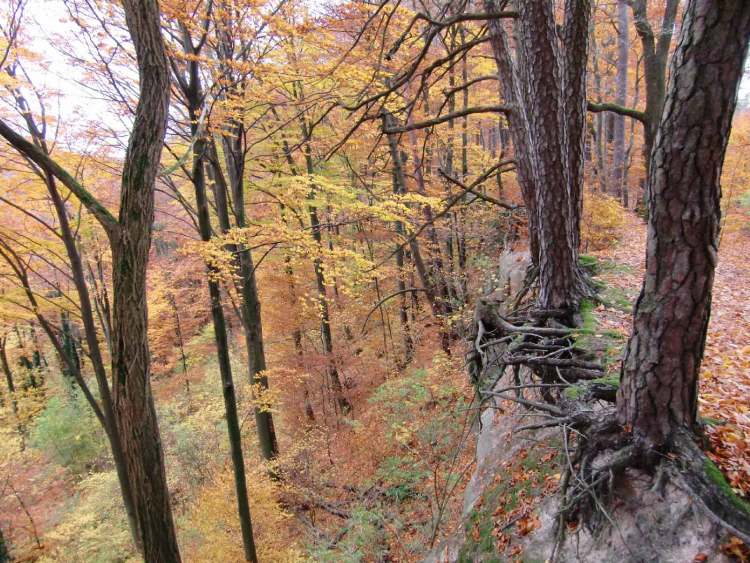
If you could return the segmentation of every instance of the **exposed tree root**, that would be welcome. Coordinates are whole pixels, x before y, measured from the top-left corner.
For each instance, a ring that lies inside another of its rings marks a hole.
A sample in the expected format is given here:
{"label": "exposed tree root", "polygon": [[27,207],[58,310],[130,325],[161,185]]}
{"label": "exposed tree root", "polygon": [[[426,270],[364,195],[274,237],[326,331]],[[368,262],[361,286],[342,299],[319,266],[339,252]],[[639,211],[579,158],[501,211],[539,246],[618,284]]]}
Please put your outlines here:
{"label": "exposed tree root", "polygon": [[[617,386],[590,379],[603,377],[605,371],[588,352],[575,346],[576,330],[559,322],[563,312],[532,310],[501,315],[502,306],[487,300],[477,307],[476,322],[477,330],[469,357],[472,377],[482,402],[499,398],[517,403],[541,419],[517,430],[534,430],[553,427],[560,427],[566,463],[561,479],[560,504],[556,526],[555,554],[563,544],[569,527],[585,526],[592,534],[617,523],[611,514],[617,509],[616,492],[628,475],[628,470],[633,469],[653,476],[654,490],[661,493],[667,481],[686,492],[713,522],[750,544],[750,506],[735,495],[716,468],[695,442],[695,435],[687,429],[675,436],[667,450],[657,451],[634,439],[632,434],[618,424],[614,407]],[[498,385],[507,372],[513,380],[504,386]],[[575,395],[564,392],[576,383]]]}

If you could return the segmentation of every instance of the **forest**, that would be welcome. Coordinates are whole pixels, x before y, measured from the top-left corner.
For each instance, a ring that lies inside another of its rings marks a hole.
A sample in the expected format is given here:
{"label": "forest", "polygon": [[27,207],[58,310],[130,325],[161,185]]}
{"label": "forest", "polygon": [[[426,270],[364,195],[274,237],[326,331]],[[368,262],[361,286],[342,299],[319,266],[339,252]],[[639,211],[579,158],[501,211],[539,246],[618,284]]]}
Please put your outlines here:
{"label": "forest", "polygon": [[750,1],[740,0],[0,0],[0,562],[440,562],[505,561],[750,562],[750,159],[750,80],[744,80],[750,31]]}

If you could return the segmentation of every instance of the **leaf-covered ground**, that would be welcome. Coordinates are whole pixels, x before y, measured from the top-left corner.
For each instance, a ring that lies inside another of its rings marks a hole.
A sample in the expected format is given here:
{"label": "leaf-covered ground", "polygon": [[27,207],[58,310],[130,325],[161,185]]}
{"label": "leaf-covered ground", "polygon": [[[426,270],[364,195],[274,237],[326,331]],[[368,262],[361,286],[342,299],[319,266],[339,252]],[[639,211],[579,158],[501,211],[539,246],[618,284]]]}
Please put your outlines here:
{"label": "leaf-covered ground", "polygon": [[[714,450],[708,453],[722,469],[737,492],[747,496],[750,491],[750,340],[750,262],[747,257],[750,250],[750,214],[747,207],[736,205],[729,210],[721,242],[713,295],[713,304],[708,337],[701,375],[700,415],[708,424],[708,431]],[[614,265],[600,276],[622,296],[634,301],[639,293],[644,270],[646,229],[643,221],[633,215],[628,215],[619,244],[600,255],[600,259],[609,260]],[[624,307],[607,306],[598,308],[600,325],[629,334],[631,327],[630,312]]]}

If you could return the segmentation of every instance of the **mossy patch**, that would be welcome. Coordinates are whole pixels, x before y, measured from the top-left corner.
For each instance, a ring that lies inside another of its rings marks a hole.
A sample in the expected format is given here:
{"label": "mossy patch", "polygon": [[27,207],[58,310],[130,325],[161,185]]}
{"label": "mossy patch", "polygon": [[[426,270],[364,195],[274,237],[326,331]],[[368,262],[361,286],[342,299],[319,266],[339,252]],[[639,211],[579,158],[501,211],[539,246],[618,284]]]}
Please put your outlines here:
{"label": "mossy patch", "polygon": [[590,255],[579,255],[579,263],[581,267],[585,270],[591,275],[597,275],[599,272],[599,260],[596,256]]}
{"label": "mossy patch", "polygon": [[750,504],[739,496],[734,490],[726,479],[724,475],[715,463],[707,457],[706,459],[704,468],[707,475],[720,489],[728,499],[735,507],[749,515],[750,515]]}
{"label": "mossy patch", "polygon": [[619,374],[610,374],[605,376],[588,381],[578,383],[569,387],[564,390],[564,395],[569,399],[575,400],[585,395],[588,386],[592,384],[598,384],[609,385],[619,390],[620,382]]}
{"label": "mossy patch", "polygon": [[624,290],[610,285],[602,284],[602,287],[599,292],[599,300],[607,307],[619,310],[626,313],[632,312],[633,306],[633,300],[628,296]]}
{"label": "mossy patch", "polygon": [[562,461],[561,445],[555,440],[550,440],[543,448],[540,444],[532,450],[523,450],[497,473],[502,479],[487,487],[471,512],[465,524],[466,540],[459,551],[458,562],[465,563],[476,561],[494,562],[507,561],[497,544],[501,533],[512,533],[513,527],[503,530],[510,513],[524,503],[543,496],[548,485],[548,477],[558,471]]}

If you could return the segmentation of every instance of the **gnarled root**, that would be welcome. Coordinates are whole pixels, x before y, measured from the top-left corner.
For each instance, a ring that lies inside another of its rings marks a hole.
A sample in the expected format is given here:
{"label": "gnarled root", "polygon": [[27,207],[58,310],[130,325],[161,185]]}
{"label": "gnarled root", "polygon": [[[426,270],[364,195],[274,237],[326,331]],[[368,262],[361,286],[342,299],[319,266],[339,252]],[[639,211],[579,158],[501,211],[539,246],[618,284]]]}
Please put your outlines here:
{"label": "gnarled root", "polygon": [[562,545],[568,525],[577,524],[595,533],[607,525],[616,525],[613,514],[616,509],[616,490],[627,476],[626,470],[631,468],[652,475],[654,484],[653,489],[661,494],[668,482],[682,490],[705,512],[709,519],[732,535],[750,544],[750,506],[736,496],[715,467],[695,441],[695,436],[687,430],[676,433],[669,449],[664,451],[655,451],[636,440],[618,424],[614,412],[607,410],[588,416],[579,414],[575,424],[562,424],[563,441],[567,463],[561,482],[561,502],[556,525],[556,541],[552,559]]}

